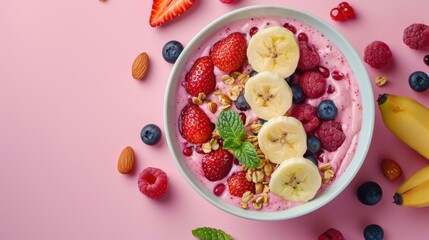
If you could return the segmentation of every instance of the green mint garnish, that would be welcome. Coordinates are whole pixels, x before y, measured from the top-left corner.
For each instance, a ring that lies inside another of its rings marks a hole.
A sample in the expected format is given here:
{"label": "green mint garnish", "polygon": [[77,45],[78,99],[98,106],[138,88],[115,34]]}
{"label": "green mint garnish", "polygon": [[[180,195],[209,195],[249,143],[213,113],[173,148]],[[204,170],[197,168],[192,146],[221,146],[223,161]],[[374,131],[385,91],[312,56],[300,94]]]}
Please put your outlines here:
{"label": "green mint garnish", "polygon": [[217,126],[220,136],[224,139],[223,148],[234,151],[234,156],[242,163],[246,166],[253,167],[258,167],[260,160],[253,145],[249,142],[243,141],[246,135],[245,128],[240,116],[235,112],[230,109],[221,112],[217,120]]}
{"label": "green mint garnish", "polygon": [[212,228],[208,227],[201,227],[193,230],[192,231],[192,235],[196,237],[201,240],[232,240],[232,238],[230,235],[219,229]]}

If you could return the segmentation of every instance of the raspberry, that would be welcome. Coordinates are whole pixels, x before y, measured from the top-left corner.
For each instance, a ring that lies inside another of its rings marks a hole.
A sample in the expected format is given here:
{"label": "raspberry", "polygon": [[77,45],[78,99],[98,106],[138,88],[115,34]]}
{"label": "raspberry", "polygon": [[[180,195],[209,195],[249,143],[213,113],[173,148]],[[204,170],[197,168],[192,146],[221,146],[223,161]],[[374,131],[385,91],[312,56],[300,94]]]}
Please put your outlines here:
{"label": "raspberry", "polygon": [[296,118],[302,122],[304,128],[306,133],[309,133],[313,131],[319,124],[319,120],[316,108],[310,104],[304,103],[305,104],[296,105],[292,108],[289,114],[291,116]]}
{"label": "raspberry", "polygon": [[316,135],[320,140],[322,144],[322,147],[328,151],[331,152],[335,151],[341,146],[345,139],[345,134],[343,133],[341,123],[330,120],[331,121],[322,122],[319,127],[316,131]]}
{"label": "raspberry", "polygon": [[341,233],[341,232],[333,228],[331,228],[329,229],[323,233],[318,237],[318,240],[343,240],[345,239]]}
{"label": "raspberry", "polygon": [[305,41],[300,41],[299,43],[300,59],[299,57],[298,67],[299,69],[304,71],[312,69],[318,66],[320,62],[320,58],[319,56],[312,46]]}
{"label": "raspberry", "polygon": [[372,67],[378,69],[379,69],[387,65],[392,59],[392,54],[388,45],[385,43],[381,41],[374,41],[367,46],[364,51],[364,61]]}
{"label": "raspberry", "polygon": [[165,172],[160,169],[151,167],[148,167],[141,172],[138,179],[138,185],[140,192],[144,194],[146,196],[152,199],[156,199],[161,198],[163,197],[167,189],[168,183],[168,178]]}
{"label": "raspberry", "polygon": [[429,26],[428,26],[424,24],[414,23],[416,24],[412,24],[406,28],[405,29],[403,33],[403,42],[408,46],[413,49],[420,49],[429,46]]}
{"label": "raspberry", "polygon": [[299,84],[307,97],[311,98],[315,98],[320,97],[324,93],[326,85],[326,81],[322,74],[317,71],[309,71],[304,73],[300,76],[299,83]]}
{"label": "raspberry", "polygon": [[242,197],[245,192],[248,191],[255,193],[255,183],[251,182],[246,179],[246,172],[242,171],[241,171],[233,173],[228,179],[227,182],[230,194],[237,197]]}

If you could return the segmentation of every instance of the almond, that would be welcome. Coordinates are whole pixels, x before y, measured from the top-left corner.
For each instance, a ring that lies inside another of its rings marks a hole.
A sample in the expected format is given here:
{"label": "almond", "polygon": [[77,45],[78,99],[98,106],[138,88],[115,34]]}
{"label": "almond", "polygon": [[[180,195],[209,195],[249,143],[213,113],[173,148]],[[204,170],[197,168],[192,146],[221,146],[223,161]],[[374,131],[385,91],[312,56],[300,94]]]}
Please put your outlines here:
{"label": "almond", "polygon": [[119,157],[117,167],[119,172],[123,174],[127,174],[131,172],[134,168],[135,162],[135,157],[133,149],[129,146],[126,146],[122,151]]}
{"label": "almond", "polygon": [[137,56],[133,63],[132,68],[132,76],[137,80],[142,80],[146,74],[149,66],[149,58],[146,52],[143,52]]}
{"label": "almond", "polygon": [[390,181],[394,181],[400,178],[402,174],[402,170],[400,166],[396,161],[389,159],[383,159],[381,165],[384,176]]}

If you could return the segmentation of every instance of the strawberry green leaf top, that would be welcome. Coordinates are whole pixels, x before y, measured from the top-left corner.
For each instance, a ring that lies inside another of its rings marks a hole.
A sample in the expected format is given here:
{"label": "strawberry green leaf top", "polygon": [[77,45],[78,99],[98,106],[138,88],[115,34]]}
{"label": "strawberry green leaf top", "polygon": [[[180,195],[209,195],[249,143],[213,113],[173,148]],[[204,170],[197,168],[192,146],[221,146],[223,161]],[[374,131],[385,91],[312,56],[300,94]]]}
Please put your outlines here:
{"label": "strawberry green leaf top", "polygon": [[232,240],[232,238],[230,235],[219,229],[212,228],[206,227],[201,227],[193,230],[192,231],[192,235],[196,237],[200,240]]}

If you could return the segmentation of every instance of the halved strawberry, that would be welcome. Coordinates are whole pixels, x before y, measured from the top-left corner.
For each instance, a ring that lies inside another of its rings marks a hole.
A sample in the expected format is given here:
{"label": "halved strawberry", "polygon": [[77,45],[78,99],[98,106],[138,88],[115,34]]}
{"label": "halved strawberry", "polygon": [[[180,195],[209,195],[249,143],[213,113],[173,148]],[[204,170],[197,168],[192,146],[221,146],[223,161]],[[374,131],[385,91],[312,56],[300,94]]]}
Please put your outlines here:
{"label": "halved strawberry", "polygon": [[211,138],[212,132],[211,125],[211,121],[202,109],[196,105],[190,104],[183,109],[180,115],[178,124],[179,126],[179,130],[183,138],[192,143],[197,144],[201,144],[207,142]]}
{"label": "halved strawberry", "polygon": [[185,12],[194,4],[196,0],[154,0],[153,2],[152,9],[149,22],[152,27],[155,27],[169,21]]}
{"label": "halved strawberry", "polygon": [[246,172],[242,171],[241,171],[233,173],[230,177],[229,177],[227,181],[230,194],[237,197],[242,197],[245,192],[248,191],[255,193],[255,183],[251,182],[246,179]]}
{"label": "halved strawberry", "polygon": [[222,178],[226,177],[231,169],[234,160],[234,156],[228,151],[222,148],[220,148],[217,150],[204,155],[202,162],[202,167],[205,176],[208,180],[213,181],[221,180]]}
{"label": "halved strawberry", "polygon": [[243,65],[246,60],[247,56],[247,44],[246,40],[242,34],[238,32],[235,32],[222,39],[215,43],[210,51],[210,57],[216,67],[223,71],[228,72],[238,69]]}
{"label": "halved strawberry", "polygon": [[210,94],[215,88],[216,82],[214,72],[214,66],[211,60],[207,55],[196,60],[191,68],[185,77],[186,84],[186,88],[189,94],[193,96],[198,96],[199,93],[203,93],[206,95]]}

